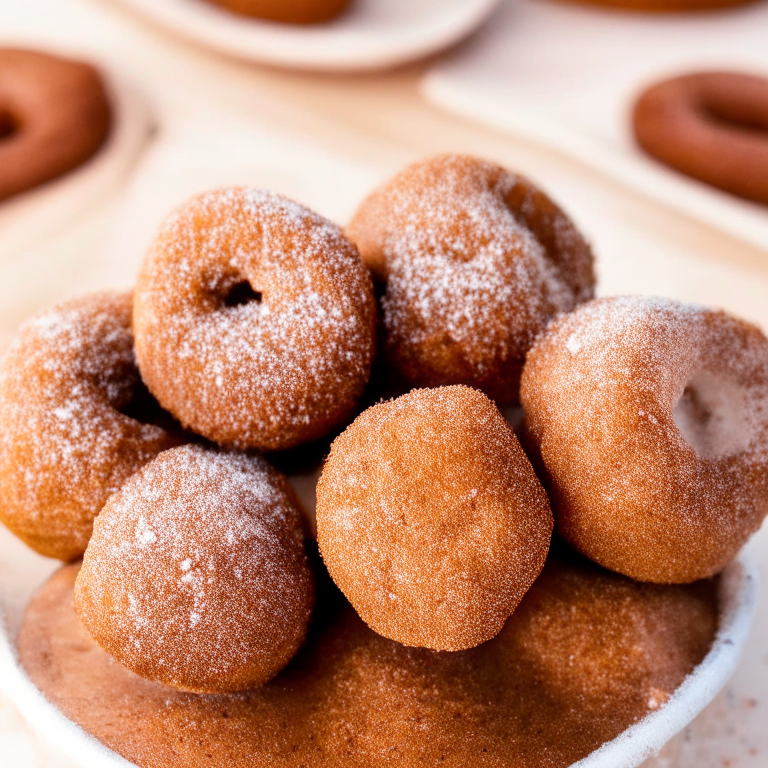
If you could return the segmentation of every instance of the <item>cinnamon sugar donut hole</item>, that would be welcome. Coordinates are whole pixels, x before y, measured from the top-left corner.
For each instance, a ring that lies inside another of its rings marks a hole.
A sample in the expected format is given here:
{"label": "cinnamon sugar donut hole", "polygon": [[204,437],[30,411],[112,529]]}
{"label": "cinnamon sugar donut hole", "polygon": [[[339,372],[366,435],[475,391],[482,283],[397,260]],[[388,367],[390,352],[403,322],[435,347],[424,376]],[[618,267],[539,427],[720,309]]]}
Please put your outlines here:
{"label": "cinnamon sugar donut hole", "polygon": [[130,293],[103,292],[64,302],[36,316],[21,328],[0,365],[0,520],[36,552],[67,561],[82,555],[90,538],[93,521],[109,498],[129,476],[161,451],[180,443],[180,437],[156,425],[138,421],[132,415],[148,396],[139,376],[134,357]]}
{"label": "cinnamon sugar donut hole", "polygon": [[94,67],[86,63],[31,50],[0,48],[0,200],[27,191],[77,168],[97,153],[108,137],[112,121],[112,108],[102,77]]}
{"label": "cinnamon sugar donut hole", "polygon": [[329,21],[340,15],[351,4],[351,0],[207,0],[212,3],[240,15],[293,24],[314,24]]}
{"label": "cinnamon sugar donut hole", "polygon": [[417,386],[464,384],[479,388],[502,404],[516,403],[524,355],[535,337],[556,313],[570,310],[593,295],[595,281],[591,249],[570,220],[552,200],[525,179],[491,163],[465,156],[444,155],[414,164],[374,192],[360,207],[347,230],[383,290],[382,302],[386,354],[391,365]]}
{"label": "cinnamon sugar donut hole", "polygon": [[517,440],[495,405],[479,391],[462,386],[418,390],[366,410],[334,442],[317,487],[317,533],[321,554],[332,577],[366,623],[379,634],[406,645],[453,651],[474,647],[496,636],[544,565],[553,524],[548,500]]}
{"label": "cinnamon sugar donut hole", "polygon": [[768,205],[768,78],[736,72],[700,72],[676,77],[654,84],[641,94],[634,107],[632,120],[635,137],[640,146],[652,157],[682,173],[742,198]]}
{"label": "cinnamon sugar donut hole", "polygon": [[285,478],[260,457],[227,453],[190,445],[166,451],[131,478],[100,513],[75,586],[75,607],[85,627],[105,650],[137,675],[198,694],[234,692],[258,686],[275,676],[288,663],[304,641],[314,601],[314,583],[305,552],[302,518]]}
{"label": "cinnamon sugar donut hole", "polygon": [[298,204],[268,191],[233,187],[196,196],[170,216],[159,231],[140,270],[135,293],[134,318],[138,364],[145,382],[158,401],[190,429],[220,444],[243,449],[280,450],[318,438],[349,418],[367,383],[375,351],[376,308],[371,281],[357,251],[336,226]]}
{"label": "cinnamon sugar donut hole", "polygon": [[556,320],[530,351],[523,374],[521,394],[529,437],[535,441],[545,470],[558,532],[576,549],[605,567],[639,580],[661,583],[685,583],[715,575],[731,560],[768,513],[768,339],[755,327],[719,311],[657,298],[624,297],[598,300]]}

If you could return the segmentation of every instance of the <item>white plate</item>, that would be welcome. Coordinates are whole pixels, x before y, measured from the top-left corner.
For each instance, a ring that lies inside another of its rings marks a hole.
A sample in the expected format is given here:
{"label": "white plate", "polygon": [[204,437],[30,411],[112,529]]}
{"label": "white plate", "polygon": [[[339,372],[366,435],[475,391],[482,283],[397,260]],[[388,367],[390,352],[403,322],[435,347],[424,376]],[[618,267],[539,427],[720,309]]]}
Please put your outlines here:
{"label": "white plate", "polygon": [[768,251],[768,207],[738,199],[669,169],[646,156],[633,143],[630,126],[631,103],[642,88],[656,80],[690,71],[725,68],[768,74],[768,2],[716,13],[665,15],[623,13],[544,0],[510,0],[475,39],[447,60],[439,63],[424,77],[423,92],[432,102],[452,112],[567,153],[611,177],[675,209]]}
{"label": "white plate", "polygon": [[[719,596],[720,623],[714,644],[702,663],[688,676],[667,703],[576,764],[572,768],[634,768],[683,728],[712,700],[733,672],[749,631],[757,601],[757,572],[752,558],[745,550],[722,575]],[[31,553],[20,542],[10,541],[10,535],[4,529],[0,533],[0,549],[5,555],[0,564],[0,688],[15,704],[34,729],[55,748],[84,768],[127,768],[133,765],[104,746],[63,715],[58,709],[45,699],[21,667],[15,650],[14,639],[20,625],[24,606],[33,592],[58,564]],[[24,582],[18,578],[23,572]]]}
{"label": "white plate", "polygon": [[294,68],[331,71],[359,71],[389,68],[428,56],[455,43],[472,32],[488,17],[501,0],[354,0],[349,10],[337,19],[321,25],[290,25],[258,20],[234,14],[203,0],[118,0],[123,4],[170,31],[223,53],[262,63]]}
{"label": "white plate", "polygon": [[[149,105],[143,96],[132,84],[103,65],[95,62],[104,78],[113,108],[113,121],[111,131],[104,145],[91,159],[81,166],[54,180],[34,189],[0,202],[0,252],[7,263],[11,257],[34,247],[103,203],[118,191],[130,174],[149,139],[152,125]],[[78,57],[77,52],[62,51],[60,55]],[[42,50],[51,50],[51,46],[45,45]]]}

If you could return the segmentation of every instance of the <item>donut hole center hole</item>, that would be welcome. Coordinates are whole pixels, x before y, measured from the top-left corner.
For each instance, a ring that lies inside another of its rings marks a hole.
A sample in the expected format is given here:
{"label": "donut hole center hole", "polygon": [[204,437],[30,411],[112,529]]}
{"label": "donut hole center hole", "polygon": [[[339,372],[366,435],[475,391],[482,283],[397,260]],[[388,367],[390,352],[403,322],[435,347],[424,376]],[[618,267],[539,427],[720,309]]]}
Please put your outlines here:
{"label": "donut hole center hole", "polygon": [[726,106],[716,103],[709,102],[702,105],[702,112],[709,121],[724,128],[732,130],[736,129],[749,133],[765,135],[768,131],[768,124],[763,116],[753,114],[746,108],[739,109],[735,104]]}
{"label": "donut hole center hole", "polygon": [[16,134],[19,129],[19,125],[13,115],[9,112],[0,109],[0,141],[11,138]]}
{"label": "donut hole center hole", "polygon": [[752,435],[750,423],[747,392],[741,385],[727,378],[715,375],[707,371],[699,371],[691,377],[673,411],[675,424],[686,441],[702,458],[717,458],[732,455],[746,448],[751,441]]}
{"label": "donut hole center hole", "polygon": [[261,292],[254,290],[250,283],[246,280],[242,280],[231,286],[224,295],[223,302],[225,306],[230,307],[240,306],[254,302],[258,303],[262,301],[262,296]]}

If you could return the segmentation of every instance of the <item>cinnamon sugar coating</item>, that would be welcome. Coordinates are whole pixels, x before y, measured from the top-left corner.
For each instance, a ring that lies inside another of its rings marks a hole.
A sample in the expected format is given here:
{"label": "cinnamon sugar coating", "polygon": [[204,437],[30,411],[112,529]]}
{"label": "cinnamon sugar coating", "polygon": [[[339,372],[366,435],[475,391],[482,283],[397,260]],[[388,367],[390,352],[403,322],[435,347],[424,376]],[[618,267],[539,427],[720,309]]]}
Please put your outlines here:
{"label": "cinnamon sugar coating", "polygon": [[479,391],[460,386],[418,390],[366,410],[334,441],[317,487],[317,535],[321,553],[331,576],[367,624],[378,633],[406,645],[454,651],[476,646],[495,637],[541,570],[547,554],[553,522],[548,500],[517,440],[498,408]]}
{"label": "cinnamon sugar coating", "polygon": [[713,583],[678,586],[642,585],[581,560],[567,561],[552,557],[498,637],[473,650],[448,653],[406,647],[371,632],[350,607],[318,606],[319,620],[302,650],[283,673],[259,689],[241,695],[201,696],[182,693],[136,676],[110,659],[86,633],[72,609],[72,588],[78,566],[68,566],[58,571],[31,601],[18,640],[20,660],[34,682],[58,708],[101,741],[142,768],[199,768],[200,764],[242,768],[266,765],[282,768],[368,768],[432,766],[451,768],[566,768],[662,705],[709,650],[718,621]]}
{"label": "cinnamon sugar coating", "polygon": [[171,215],[160,230],[139,272],[134,305],[137,354],[142,377],[159,402],[192,430],[220,444],[244,449],[279,450],[318,438],[351,416],[368,380],[375,350],[376,307],[370,279],[354,246],[335,225],[299,205],[268,191],[232,188],[196,196]]}
{"label": "cinnamon sugar coating", "polygon": [[177,445],[180,439],[159,426],[141,422],[132,417],[136,404],[148,398],[135,363],[131,325],[131,294],[105,291],[64,302],[34,317],[21,328],[0,365],[0,520],[38,553],[68,561],[82,555],[90,538],[93,521],[109,497],[140,467],[167,448]]}
{"label": "cinnamon sugar coating", "polygon": [[285,478],[260,457],[225,453],[190,445],[164,452],[134,476],[113,496],[97,519],[75,588],[75,607],[82,622],[101,647],[136,674],[183,690],[201,693],[233,692],[255,687],[274,677],[290,660],[304,642],[314,600],[314,581],[306,558],[302,518]]}
{"label": "cinnamon sugar coating", "polygon": [[479,388],[504,405],[517,401],[520,375],[525,355],[533,340],[553,316],[592,298],[595,281],[591,249],[565,213],[548,197],[527,180],[489,162],[465,156],[444,155],[414,164],[370,195],[359,208],[347,230],[383,290],[382,303],[386,354],[391,364],[418,387],[460,383]]}
{"label": "cinnamon sugar coating", "polygon": [[755,327],[721,312],[662,299],[626,297],[597,300],[556,321],[529,353],[523,374],[521,396],[526,415],[526,430],[541,457],[558,530],[572,546],[600,564],[639,580],[666,583],[689,582],[720,572],[768,514],[768,339]]}

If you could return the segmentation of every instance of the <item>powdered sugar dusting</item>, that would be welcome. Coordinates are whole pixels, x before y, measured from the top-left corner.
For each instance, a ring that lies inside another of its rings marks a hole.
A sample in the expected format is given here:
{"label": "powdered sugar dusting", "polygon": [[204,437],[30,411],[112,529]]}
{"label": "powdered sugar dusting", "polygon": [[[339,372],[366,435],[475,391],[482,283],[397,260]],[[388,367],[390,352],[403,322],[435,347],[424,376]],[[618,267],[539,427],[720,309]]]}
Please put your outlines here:
{"label": "powdered sugar dusting", "polygon": [[[592,253],[569,219],[528,182],[488,162],[448,155],[413,166],[366,200],[349,228],[364,257],[386,288],[382,301],[388,348],[395,362],[408,377],[421,384],[458,383],[478,384],[487,389],[516,389],[519,370],[511,374],[508,367],[521,362],[530,344],[549,318],[593,296]],[[514,401],[514,391],[505,397]]]}
{"label": "powdered sugar dusting", "polygon": [[659,298],[621,297],[593,302],[556,321],[529,354],[523,376],[522,398],[529,430],[537,442],[551,482],[551,496],[558,526],[571,543],[596,561],[634,577],[654,581],[689,581],[714,574],[727,564],[768,513],[768,341],[758,329],[721,312]]}
{"label": "powdered sugar dusting", "polygon": [[[199,195],[173,214],[163,225],[142,268],[136,290],[137,348],[142,374],[156,397],[189,427],[221,443],[240,447],[281,448],[319,436],[350,412],[366,384],[374,354],[375,307],[370,280],[355,248],[335,225],[299,205],[268,191],[235,188]],[[227,295],[246,281],[254,293],[249,301],[227,306]]]}
{"label": "powdered sugar dusting", "polygon": [[0,510],[7,525],[39,551],[67,560],[83,553],[91,531],[92,521],[105,502],[136,469],[172,443],[166,432],[157,426],[141,423],[119,412],[131,402],[141,385],[134,357],[131,323],[131,296],[127,293],[101,293],[66,302],[35,317],[20,330],[0,367]]}
{"label": "powdered sugar dusting", "polygon": [[303,642],[313,600],[312,580],[304,553],[301,517],[286,489],[285,480],[260,457],[215,452],[198,446],[186,446],[165,452],[139,472],[110,501],[97,520],[78,583],[77,605],[82,621],[102,645],[128,667],[148,677],[197,691],[235,690],[265,681],[283,667]]}

